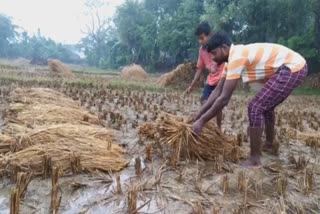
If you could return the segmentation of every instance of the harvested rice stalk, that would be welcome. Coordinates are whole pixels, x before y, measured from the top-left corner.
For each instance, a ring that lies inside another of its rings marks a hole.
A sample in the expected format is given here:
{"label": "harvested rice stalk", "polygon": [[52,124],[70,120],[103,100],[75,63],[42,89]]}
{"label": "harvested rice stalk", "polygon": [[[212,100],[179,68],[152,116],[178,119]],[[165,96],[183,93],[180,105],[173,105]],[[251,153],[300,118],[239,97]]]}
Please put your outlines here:
{"label": "harvested rice stalk", "polygon": [[300,187],[302,191],[304,194],[308,194],[313,191],[314,187],[315,180],[314,179],[314,172],[312,168],[307,168],[304,170],[304,174],[300,179]]}
{"label": "harvested rice stalk", "polygon": [[52,170],[52,184],[51,197],[51,201],[50,210],[51,214],[57,214],[60,206],[61,200],[61,195],[59,195],[59,186],[58,182],[59,174],[59,168],[54,167]]}
{"label": "harvested rice stalk", "polygon": [[245,190],[246,186],[246,178],[245,173],[244,171],[240,171],[238,175],[238,189],[241,193],[242,192]]}
{"label": "harvested rice stalk", "polygon": [[141,160],[138,156],[136,159],[135,157],[135,174],[138,176],[140,176],[142,171],[141,168]]}
{"label": "harvested rice stalk", "polygon": [[280,196],[285,197],[287,194],[288,187],[288,183],[287,176],[285,174],[281,174],[277,180],[277,191]]}
{"label": "harvested rice stalk", "polygon": [[20,190],[19,191],[19,197],[21,201],[24,198],[25,194],[25,193],[27,190],[27,188],[30,182],[32,177],[32,173],[25,173],[22,172],[18,173],[16,181],[16,189]]}
{"label": "harvested rice stalk", "polygon": [[223,175],[222,184],[221,182],[223,193],[225,194],[229,192],[229,177],[230,176],[226,175],[224,177]]}
{"label": "harvested rice stalk", "polygon": [[52,161],[51,157],[49,157],[46,155],[45,154],[42,158],[42,171],[43,179],[46,179],[50,177],[52,169]]}
{"label": "harvested rice stalk", "polygon": [[129,189],[128,196],[128,209],[130,214],[135,214],[137,209],[137,205],[138,189],[134,187],[130,190]]}
{"label": "harvested rice stalk", "polygon": [[120,175],[119,174],[116,178],[116,184],[117,192],[116,193],[120,195],[122,194],[122,190],[121,183]]}
{"label": "harvested rice stalk", "polygon": [[147,161],[151,162],[152,160],[152,145],[151,144],[147,144],[145,150],[145,157],[146,161]]}
{"label": "harvested rice stalk", "polygon": [[205,212],[201,203],[201,201],[200,203],[199,201],[195,203],[192,208],[193,210],[193,212],[191,213],[196,214],[204,214]]}
{"label": "harvested rice stalk", "polygon": [[148,123],[144,123],[138,127],[138,133],[142,138],[142,136],[148,139],[154,139],[156,134],[156,130],[157,132],[155,125],[153,123],[147,122]]}
{"label": "harvested rice stalk", "polygon": [[78,155],[74,154],[70,157],[71,167],[72,173],[75,174],[79,173],[83,170],[81,168],[80,157]]}
{"label": "harvested rice stalk", "polygon": [[176,164],[180,157],[184,157],[189,159],[210,160],[215,160],[219,155],[224,154],[225,160],[233,161],[235,162],[244,155],[237,145],[237,140],[233,137],[228,137],[221,132],[212,122],[208,122],[203,129],[201,135],[197,136],[193,133],[191,123],[187,118],[185,118],[169,114],[162,114],[156,122],[156,126],[159,134],[161,143],[164,145],[170,146],[173,152],[172,151],[171,163]]}
{"label": "harvested rice stalk", "polygon": [[11,193],[10,204],[10,214],[19,214],[20,199],[19,194],[19,189],[15,188]]}

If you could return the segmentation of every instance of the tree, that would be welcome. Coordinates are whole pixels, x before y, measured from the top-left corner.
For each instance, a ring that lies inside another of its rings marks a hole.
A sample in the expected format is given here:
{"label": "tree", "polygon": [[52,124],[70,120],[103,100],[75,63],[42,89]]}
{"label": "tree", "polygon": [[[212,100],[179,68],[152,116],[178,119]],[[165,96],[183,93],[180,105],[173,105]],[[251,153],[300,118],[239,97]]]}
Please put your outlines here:
{"label": "tree", "polygon": [[85,31],[86,37],[82,39],[81,43],[84,50],[84,52],[87,57],[87,62],[91,65],[99,67],[103,67],[107,53],[106,45],[110,39],[109,31],[111,30],[111,20],[103,16],[99,9],[105,5],[105,1],[101,0],[87,0],[86,5],[89,10],[90,24],[87,25]]}
{"label": "tree", "polygon": [[0,56],[3,57],[9,57],[10,53],[11,43],[13,43],[17,33],[16,30],[16,26],[12,23],[11,19],[6,16],[0,14]]}
{"label": "tree", "polygon": [[199,24],[200,20],[200,16],[203,12],[203,1],[197,0],[183,0],[179,6],[176,13],[173,17],[168,16],[160,22],[159,37],[159,42],[160,50],[170,58],[172,58],[174,65],[188,60],[195,59],[198,53],[198,45],[195,38],[194,31],[195,27]]}

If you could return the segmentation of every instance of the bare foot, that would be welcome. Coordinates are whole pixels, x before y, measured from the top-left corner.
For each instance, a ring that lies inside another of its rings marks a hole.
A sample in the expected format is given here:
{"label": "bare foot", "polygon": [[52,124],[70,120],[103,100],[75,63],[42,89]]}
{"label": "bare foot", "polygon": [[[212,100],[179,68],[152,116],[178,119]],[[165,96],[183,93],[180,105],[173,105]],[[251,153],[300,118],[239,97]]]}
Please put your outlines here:
{"label": "bare foot", "polygon": [[246,160],[241,163],[241,167],[246,168],[260,168],[262,166],[261,163],[260,157],[254,157],[252,156],[250,157]]}
{"label": "bare foot", "polygon": [[269,143],[265,142],[267,143],[264,143],[263,147],[262,145],[262,149],[264,152],[273,153],[273,145]]}

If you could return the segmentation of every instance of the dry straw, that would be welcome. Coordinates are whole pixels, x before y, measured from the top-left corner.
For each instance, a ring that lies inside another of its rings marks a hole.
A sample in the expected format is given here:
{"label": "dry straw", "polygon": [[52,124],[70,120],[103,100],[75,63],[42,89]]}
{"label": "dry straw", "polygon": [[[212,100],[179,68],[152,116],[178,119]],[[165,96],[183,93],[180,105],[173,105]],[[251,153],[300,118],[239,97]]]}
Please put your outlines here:
{"label": "dry straw", "polygon": [[[215,124],[211,122],[208,122],[203,129],[201,135],[197,136],[192,130],[192,123],[186,118],[164,113],[159,116],[155,123],[155,126],[157,130],[157,138],[160,138],[161,145],[170,146],[172,154],[171,159],[171,164],[175,165],[178,161],[180,157],[191,159],[208,160],[216,160],[222,154],[225,160],[236,162],[243,156],[242,152],[237,145],[237,140],[233,137],[229,137],[223,134]],[[150,129],[150,133],[154,131]]]}
{"label": "dry straw", "polygon": [[51,73],[54,77],[69,78],[74,78],[74,75],[70,69],[63,63],[59,60],[54,59],[50,59],[49,61],[48,59],[48,65],[50,69]]}
{"label": "dry straw", "polygon": [[[163,87],[183,88],[185,88],[189,86],[192,81],[196,71],[196,63],[184,63],[186,64],[181,64],[175,68],[175,69],[170,72],[163,75],[157,80],[157,84]],[[202,86],[204,81],[199,81],[200,83],[196,86]]]}
{"label": "dry straw", "polygon": [[[40,145],[34,145],[26,148],[18,152],[6,154],[4,157],[0,158],[0,171],[7,173],[13,172],[16,165],[20,166],[20,171],[32,172],[36,175],[43,175],[46,168],[48,167],[43,160],[44,156],[50,157],[53,165],[61,166],[59,167],[63,172],[68,174],[74,171],[84,171],[88,172],[98,170],[108,172],[109,170],[118,171],[125,167],[127,165],[127,161],[121,157],[124,152],[122,148],[116,145],[112,144],[111,149],[109,144],[105,141],[97,139],[90,141],[87,139],[82,139],[67,141],[69,140],[63,140],[52,143],[48,143]],[[74,169],[72,160],[78,156],[80,160],[80,164],[77,164],[79,169]]]}
{"label": "dry straw", "polygon": [[[10,102],[6,119],[5,134],[13,137],[0,136],[0,147],[2,152],[7,153],[0,158],[0,173],[8,175],[12,175],[17,173],[17,171],[28,172],[33,172],[34,175],[47,177],[51,174],[52,167],[56,166],[60,168],[61,173],[70,173],[89,172],[97,170],[106,171],[118,171],[125,167],[128,162],[123,158],[124,150],[119,146],[112,143],[115,142],[114,131],[97,125],[101,122],[92,114],[92,119],[84,121],[80,118],[84,115],[91,115],[70,99],[59,93],[45,89],[30,89],[25,91],[18,89],[11,93]],[[56,109],[42,114],[40,106],[46,105],[48,109]],[[14,111],[10,108],[14,105],[23,105],[24,107]],[[64,109],[70,109],[70,112],[65,113]]]}
{"label": "dry straw", "polygon": [[126,66],[123,68],[120,74],[121,79],[128,80],[136,80],[141,81],[146,80],[148,79],[148,75],[146,71],[139,65],[135,64],[131,64],[133,65]]}

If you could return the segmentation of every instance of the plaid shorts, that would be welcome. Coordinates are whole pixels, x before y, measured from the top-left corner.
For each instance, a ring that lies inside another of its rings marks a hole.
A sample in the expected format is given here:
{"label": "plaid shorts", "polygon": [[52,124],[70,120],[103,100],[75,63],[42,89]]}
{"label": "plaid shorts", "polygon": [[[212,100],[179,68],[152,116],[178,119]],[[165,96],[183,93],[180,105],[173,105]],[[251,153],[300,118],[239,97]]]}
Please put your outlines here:
{"label": "plaid shorts", "polygon": [[258,128],[262,128],[266,124],[275,124],[275,115],[274,111],[275,107],[281,103],[292,93],[295,88],[301,84],[308,73],[307,63],[299,72],[292,73],[290,69],[284,65],[280,67],[276,73],[267,81],[265,85],[261,90],[250,102],[248,106],[248,112],[250,127]]}

